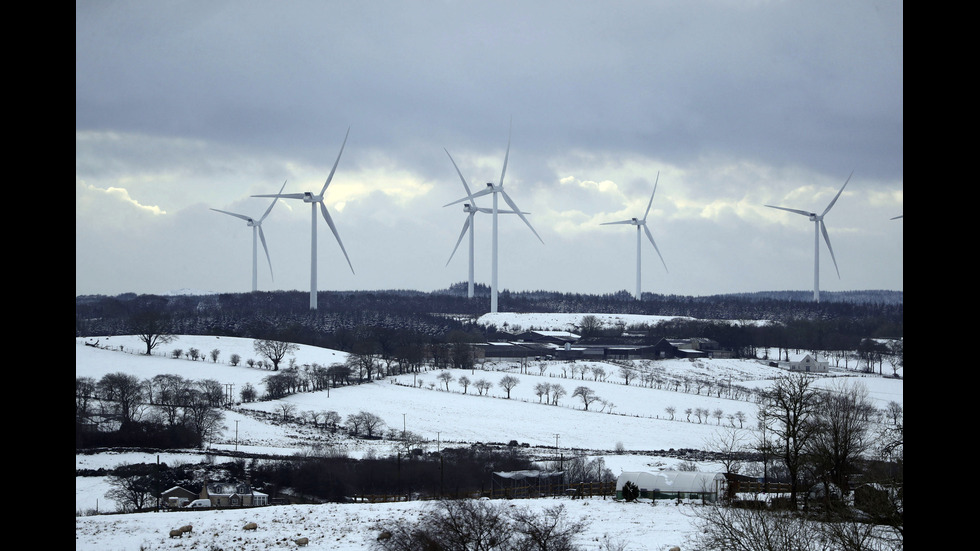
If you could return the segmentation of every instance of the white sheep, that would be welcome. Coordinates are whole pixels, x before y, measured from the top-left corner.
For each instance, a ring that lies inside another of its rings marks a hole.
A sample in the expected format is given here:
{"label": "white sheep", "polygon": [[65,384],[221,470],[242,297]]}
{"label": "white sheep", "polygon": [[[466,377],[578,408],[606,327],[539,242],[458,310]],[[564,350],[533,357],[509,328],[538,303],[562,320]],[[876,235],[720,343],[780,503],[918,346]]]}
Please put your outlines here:
{"label": "white sheep", "polygon": [[182,537],[183,533],[180,529],[172,529],[174,530],[170,530],[169,535],[170,538],[177,537],[179,538]]}
{"label": "white sheep", "polygon": [[254,522],[250,522],[245,525],[243,529],[246,530],[253,530],[253,531],[257,529],[257,524]]}
{"label": "white sheep", "polygon": [[307,537],[303,537],[295,540],[295,543],[299,546],[305,546],[307,545],[309,541]]}
{"label": "white sheep", "polygon": [[190,533],[192,530],[192,525],[185,525],[179,528],[179,530],[183,533]]}
{"label": "white sheep", "polygon": [[680,547],[678,546],[673,546],[667,551],[680,551]]}

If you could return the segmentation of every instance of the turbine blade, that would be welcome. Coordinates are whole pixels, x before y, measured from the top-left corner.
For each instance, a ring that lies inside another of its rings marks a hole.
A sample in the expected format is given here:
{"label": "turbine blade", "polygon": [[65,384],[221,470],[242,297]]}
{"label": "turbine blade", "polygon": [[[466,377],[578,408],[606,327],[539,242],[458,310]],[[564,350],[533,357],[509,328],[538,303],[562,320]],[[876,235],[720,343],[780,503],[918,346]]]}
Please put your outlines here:
{"label": "turbine blade", "polygon": [[270,197],[274,197],[294,199],[305,199],[305,193],[292,193],[290,194],[277,194],[279,195],[271,194],[267,194],[253,195],[250,197],[266,198]]}
{"label": "turbine blade", "polygon": [[472,198],[472,193],[467,183],[460,170],[456,164],[454,160],[449,153],[447,149],[444,148],[451,161],[461,180],[465,190],[468,197]]}
{"label": "turbine blade", "polygon": [[844,184],[827,207],[826,208],[821,215],[821,217],[827,214],[834,205],[840,196],[850,179],[853,174],[852,170],[851,176],[850,174]]}
{"label": "turbine blade", "polygon": [[324,194],[333,177],[344,149],[347,140],[349,135],[350,127],[349,127],[346,134],[339,153],[335,162],[330,172],[320,193],[320,197]]}
{"label": "turbine blade", "polygon": [[463,239],[470,225],[472,218],[472,213],[466,219],[464,223],[463,227],[455,246],[446,264],[448,266],[449,262],[450,262]]}
{"label": "turbine blade", "polygon": [[894,217],[889,220],[891,220],[900,219],[898,218],[903,218],[904,215],[901,215]]}
{"label": "turbine blade", "polygon": [[284,183],[280,190],[279,194],[276,195],[273,201],[260,219],[259,222],[263,221],[269,214],[276,203],[282,192],[286,183],[284,180]]}
{"label": "turbine blade", "polygon": [[632,219],[628,220],[618,221],[612,222],[602,223],[599,225],[604,225],[625,224],[632,224]]}
{"label": "turbine blade", "polygon": [[274,276],[272,268],[271,260],[263,230],[259,225],[258,231],[261,242],[266,255],[270,270],[270,274],[274,282]]}
{"label": "turbine blade", "polygon": [[217,209],[211,208],[210,210],[236,217],[249,222],[250,222],[254,219],[245,215],[235,213]]}
{"label": "turbine blade", "polygon": [[834,254],[826,227],[822,219],[819,223],[822,234],[827,245],[832,259],[833,260],[838,277],[840,278],[839,268],[838,268]]}
{"label": "turbine blade", "polygon": [[669,271],[663,258],[653,238],[652,234],[646,225],[642,225],[648,238],[655,249],[663,264],[665,268],[665,271]]}
{"label": "turbine blade", "polygon": [[355,272],[342,242],[338,232],[323,202],[321,200],[319,203],[322,215],[333,233],[353,273]]}
{"label": "turbine blade", "polygon": [[480,197],[492,193],[494,189],[488,187],[481,191],[463,198],[444,205],[444,207],[449,206],[467,201],[477,197]]}
{"label": "turbine blade", "polygon": [[[511,143],[511,139],[512,123],[511,124],[511,128],[508,135],[508,143],[507,148],[505,153],[505,157],[501,174],[499,185],[501,188],[503,187],[504,179],[509,157],[509,151]],[[515,206],[514,210],[518,210]]]}
{"label": "turbine blade", "polygon": [[646,221],[648,215],[651,208],[653,199],[657,188],[657,184],[659,180],[659,170],[655,181],[655,185],[645,214],[642,220]]}
{"label": "turbine blade", "polygon": [[[484,207],[485,208],[479,208],[477,209],[479,212],[492,214],[493,210],[492,208],[488,208]],[[498,209],[498,214],[514,214],[517,212],[510,210],[502,210]],[[526,215],[531,213],[525,211],[521,213]]]}
{"label": "turbine blade", "polygon": [[806,211],[770,205],[764,205],[770,208],[778,209],[795,213],[803,215],[809,217],[812,213]]}
{"label": "turbine blade", "polygon": [[544,244],[543,240],[539,236],[536,231],[521,211],[517,206],[503,190],[499,190],[504,199],[507,203],[514,211],[528,226],[534,234],[540,241]]}

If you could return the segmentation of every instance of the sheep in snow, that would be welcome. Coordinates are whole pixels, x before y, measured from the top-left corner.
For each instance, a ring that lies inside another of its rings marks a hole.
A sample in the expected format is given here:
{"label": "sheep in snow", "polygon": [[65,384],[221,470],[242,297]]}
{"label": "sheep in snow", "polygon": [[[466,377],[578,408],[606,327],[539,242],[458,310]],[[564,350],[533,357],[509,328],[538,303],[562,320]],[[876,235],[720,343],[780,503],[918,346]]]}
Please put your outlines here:
{"label": "sheep in snow", "polygon": [[179,528],[179,530],[183,533],[190,533],[192,530],[192,525],[185,525]]}
{"label": "sheep in snow", "polygon": [[243,529],[246,530],[253,530],[253,531],[257,529],[257,524],[254,522],[250,522],[245,525]]}
{"label": "sheep in snow", "polygon": [[177,537],[179,538],[182,537],[183,533],[180,529],[172,529],[174,530],[170,530],[169,535],[170,538]]}
{"label": "sheep in snow", "polygon": [[309,543],[307,542],[309,541],[307,537],[303,537],[295,540],[295,543],[299,546],[305,546]]}

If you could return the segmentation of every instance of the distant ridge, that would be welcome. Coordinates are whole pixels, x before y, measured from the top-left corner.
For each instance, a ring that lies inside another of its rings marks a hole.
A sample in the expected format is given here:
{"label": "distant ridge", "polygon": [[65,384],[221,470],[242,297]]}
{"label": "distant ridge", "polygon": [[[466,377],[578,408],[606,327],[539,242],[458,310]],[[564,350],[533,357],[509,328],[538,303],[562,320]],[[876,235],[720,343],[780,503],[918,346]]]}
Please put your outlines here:
{"label": "distant ridge", "polygon": [[[854,291],[821,291],[820,302],[853,303],[903,304],[903,291],[875,290],[856,290]],[[741,298],[751,300],[765,300],[808,301],[812,300],[813,291],[764,291],[748,293],[735,293],[716,296]]]}

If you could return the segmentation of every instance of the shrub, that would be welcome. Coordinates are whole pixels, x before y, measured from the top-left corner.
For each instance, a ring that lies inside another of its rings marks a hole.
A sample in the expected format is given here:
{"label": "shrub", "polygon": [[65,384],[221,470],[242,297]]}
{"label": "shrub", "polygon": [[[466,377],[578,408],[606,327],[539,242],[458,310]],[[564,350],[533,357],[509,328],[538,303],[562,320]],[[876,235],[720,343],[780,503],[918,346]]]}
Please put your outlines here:
{"label": "shrub", "polygon": [[627,481],[624,485],[622,489],[623,498],[628,502],[631,502],[635,500],[639,497],[640,493],[639,489],[636,484],[631,481]]}

